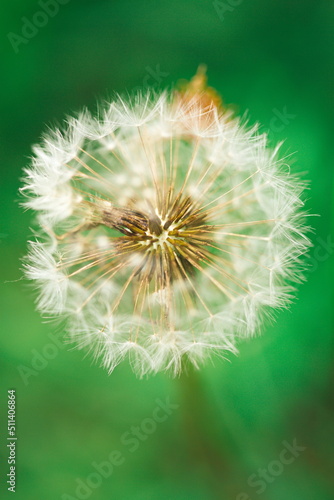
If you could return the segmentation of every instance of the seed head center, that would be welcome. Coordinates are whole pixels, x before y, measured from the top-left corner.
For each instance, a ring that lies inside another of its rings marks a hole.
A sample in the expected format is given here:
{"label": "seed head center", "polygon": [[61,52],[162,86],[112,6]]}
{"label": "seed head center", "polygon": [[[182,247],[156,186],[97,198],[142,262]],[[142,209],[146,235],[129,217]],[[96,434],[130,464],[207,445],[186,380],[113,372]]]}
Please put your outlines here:
{"label": "seed head center", "polygon": [[170,236],[170,232],[173,228],[172,225],[169,229],[164,229],[163,224],[161,220],[159,229],[154,231],[152,231],[150,227],[146,232],[146,236],[148,237],[147,243],[152,246],[152,248],[156,250],[159,246],[162,250],[164,248],[165,244],[170,244],[169,240]]}

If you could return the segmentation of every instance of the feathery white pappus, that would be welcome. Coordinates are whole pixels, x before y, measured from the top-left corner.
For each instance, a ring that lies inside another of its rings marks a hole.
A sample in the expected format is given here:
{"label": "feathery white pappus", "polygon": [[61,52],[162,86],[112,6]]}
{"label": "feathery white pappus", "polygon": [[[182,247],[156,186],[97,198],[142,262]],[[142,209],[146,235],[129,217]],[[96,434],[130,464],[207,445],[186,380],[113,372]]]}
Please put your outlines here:
{"label": "feathery white pappus", "polygon": [[243,125],[227,110],[208,98],[205,92],[201,94],[146,92],[126,101],[119,96],[95,118],[85,112],[76,119],[69,119],[65,130],[48,133],[41,146],[35,147],[32,165],[25,170],[24,205],[38,212],[39,236],[32,242],[25,263],[26,275],[37,282],[39,290],[38,308],[47,316],[65,317],[67,336],[81,348],[88,348],[110,372],[127,355],[137,375],[168,369],[174,376],[180,373],[184,357],[197,367],[214,353],[224,356],[228,352],[235,352],[238,340],[258,332],[263,316],[288,304],[294,289],[292,283],[302,279],[302,256],[309,246],[300,197],[305,186],[287,168],[285,159],[279,159],[278,149],[267,148],[267,136]]}

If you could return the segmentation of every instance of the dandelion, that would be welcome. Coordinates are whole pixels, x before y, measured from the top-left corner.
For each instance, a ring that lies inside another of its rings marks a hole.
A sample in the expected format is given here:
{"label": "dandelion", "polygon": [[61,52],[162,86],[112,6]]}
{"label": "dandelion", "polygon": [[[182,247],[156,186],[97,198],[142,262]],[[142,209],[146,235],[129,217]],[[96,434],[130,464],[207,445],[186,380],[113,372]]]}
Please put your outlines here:
{"label": "dandelion", "polygon": [[65,130],[52,132],[45,136],[42,146],[35,147],[31,166],[25,170],[24,205],[38,212],[39,233],[25,261],[26,275],[39,286],[38,307],[45,316],[65,318],[68,338],[80,348],[88,348],[110,372],[128,355],[133,368],[139,374],[167,370],[175,375],[180,373],[184,358],[197,367],[214,353],[224,357],[228,352],[236,352],[239,340],[257,333],[263,317],[289,304],[294,290],[293,283],[301,280],[301,257],[309,246],[301,214],[303,183],[291,174],[285,158],[279,158],[279,146],[272,150],[267,145],[267,136],[258,132],[257,126],[249,128],[223,107],[217,93],[207,87],[203,70],[180,92],[142,93],[126,100],[118,97],[94,118],[85,112],[75,119],[69,119]]}

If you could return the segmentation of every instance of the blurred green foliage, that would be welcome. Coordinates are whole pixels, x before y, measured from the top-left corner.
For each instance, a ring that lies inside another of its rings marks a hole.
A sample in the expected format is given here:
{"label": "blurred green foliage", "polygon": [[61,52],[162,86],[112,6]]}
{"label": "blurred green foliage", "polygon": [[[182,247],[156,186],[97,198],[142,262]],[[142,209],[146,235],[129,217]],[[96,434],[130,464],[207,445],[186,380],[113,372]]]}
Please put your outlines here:
{"label": "blurred green foliage", "polygon": [[[120,450],[124,460],[85,497],[94,500],[124,499],[223,500],[328,500],[334,497],[333,462],[333,290],[333,213],[334,3],[327,0],[243,0],[167,0],[95,0],[63,0],[56,15],[50,16],[31,38],[17,43],[28,20],[42,25],[41,4],[34,0],[19,0],[1,5],[1,50],[2,74],[0,147],[1,159],[0,229],[1,271],[1,452],[6,461],[6,413],[7,389],[17,389],[18,474],[16,499],[61,499],[64,493],[74,496],[79,479],[83,481],[95,470],[92,463],[106,461],[113,450]],[[48,125],[61,122],[65,116],[86,106],[94,110],[96,99],[147,85],[162,89],[182,78],[190,78],[202,61],[208,65],[209,81],[240,114],[248,113],[251,123],[258,120],[269,133],[272,144],[285,139],[284,152],[293,153],[294,168],[310,180],[307,208],[312,214],[320,214],[309,221],[315,229],[307,283],[300,287],[298,298],[289,311],[279,314],[275,325],[265,327],[265,335],[241,344],[239,357],[205,366],[198,374],[198,380],[171,380],[164,374],[138,381],[125,362],[110,377],[81,352],[70,350],[49,336],[56,333],[61,338],[61,328],[41,321],[34,308],[34,291],[21,279],[20,262],[31,234],[32,215],[20,209],[18,190],[23,167],[29,162],[31,148]],[[159,399],[164,402],[168,396],[178,407],[150,433],[145,433],[136,450],[124,442],[124,435],[134,426],[147,426]],[[305,449],[288,465],[276,465],[287,442],[292,444],[294,439]],[[8,464],[2,462],[0,496],[6,496],[5,476]],[[269,470],[267,478],[256,484],[262,469]]]}

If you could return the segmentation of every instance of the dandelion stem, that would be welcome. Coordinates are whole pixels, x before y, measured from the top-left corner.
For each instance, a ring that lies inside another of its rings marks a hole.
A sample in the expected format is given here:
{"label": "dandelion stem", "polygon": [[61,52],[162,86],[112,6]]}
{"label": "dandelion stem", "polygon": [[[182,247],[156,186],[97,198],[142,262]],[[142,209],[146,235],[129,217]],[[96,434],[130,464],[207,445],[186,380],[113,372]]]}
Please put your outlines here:
{"label": "dandelion stem", "polygon": [[235,498],[238,491],[238,486],[231,483],[231,477],[236,477],[232,470],[231,459],[227,451],[223,451],[229,447],[225,444],[221,438],[221,446],[216,436],[221,437],[221,431],[217,416],[217,410],[209,399],[197,371],[193,367],[188,365],[183,367],[181,376],[177,379],[182,411],[182,430],[186,440],[185,447],[187,451],[188,455],[187,459],[188,463],[192,462],[195,469],[200,473],[205,471],[205,479],[209,486],[212,499]]}

